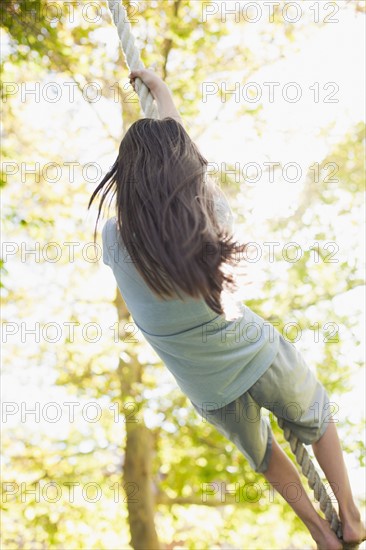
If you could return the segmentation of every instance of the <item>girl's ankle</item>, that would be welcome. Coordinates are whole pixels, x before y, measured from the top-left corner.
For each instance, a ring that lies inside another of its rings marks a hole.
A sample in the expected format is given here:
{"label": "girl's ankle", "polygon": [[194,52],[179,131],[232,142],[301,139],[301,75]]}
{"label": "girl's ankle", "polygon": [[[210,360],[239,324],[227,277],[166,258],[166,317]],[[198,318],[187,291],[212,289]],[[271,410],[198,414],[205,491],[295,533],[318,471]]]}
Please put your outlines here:
{"label": "girl's ankle", "polygon": [[343,509],[341,507],[339,513],[340,519],[342,523],[350,523],[357,522],[357,523],[361,521],[361,515],[358,509],[354,503],[352,503],[352,504]]}

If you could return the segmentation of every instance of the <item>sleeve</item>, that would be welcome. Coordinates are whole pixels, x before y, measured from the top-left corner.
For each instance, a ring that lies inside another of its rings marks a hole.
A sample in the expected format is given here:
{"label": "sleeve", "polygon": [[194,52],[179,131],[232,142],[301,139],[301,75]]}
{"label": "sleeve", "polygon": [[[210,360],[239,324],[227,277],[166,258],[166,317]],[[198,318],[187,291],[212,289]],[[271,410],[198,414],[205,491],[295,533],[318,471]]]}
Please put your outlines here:
{"label": "sleeve", "polygon": [[217,220],[219,224],[225,231],[229,233],[233,233],[234,229],[234,216],[226,197],[222,190],[218,186],[215,190],[215,199],[214,206]]}
{"label": "sleeve", "polygon": [[108,243],[108,237],[107,239],[108,234],[109,220],[104,224],[102,231],[102,260],[104,264],[110,267],[111,267],[111,263],[109,254]]}

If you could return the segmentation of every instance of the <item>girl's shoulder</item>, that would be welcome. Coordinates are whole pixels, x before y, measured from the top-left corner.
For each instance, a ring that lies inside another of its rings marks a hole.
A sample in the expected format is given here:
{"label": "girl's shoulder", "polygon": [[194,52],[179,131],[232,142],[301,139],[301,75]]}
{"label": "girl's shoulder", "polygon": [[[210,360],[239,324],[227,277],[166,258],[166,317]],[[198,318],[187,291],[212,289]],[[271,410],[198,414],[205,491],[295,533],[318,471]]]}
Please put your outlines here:
{"label": "girl's shoulder", "polygon": [[102,229],[102,241],[103,257],[103,261],[106,265],[110,265],[110,259],[109,252],[115,250],[118,239],[118,230],[117,217],[115,216],[106,221]]}
{"label": "girl's shoulder", "polygon": [[234,218],[233,213],[230,206],[225,194],[219,186],[215,186],[213,193],[214,208],[219,225],[223,227],[228,231],[233,231]]}
{"label": "girl's shoulder", "polygon": [[102,229],[102,237],[104,237],[104,238],[109,234],[116,231],[117,229],[117,217],[115,216],[113,217],[108,219],[105,223]]}

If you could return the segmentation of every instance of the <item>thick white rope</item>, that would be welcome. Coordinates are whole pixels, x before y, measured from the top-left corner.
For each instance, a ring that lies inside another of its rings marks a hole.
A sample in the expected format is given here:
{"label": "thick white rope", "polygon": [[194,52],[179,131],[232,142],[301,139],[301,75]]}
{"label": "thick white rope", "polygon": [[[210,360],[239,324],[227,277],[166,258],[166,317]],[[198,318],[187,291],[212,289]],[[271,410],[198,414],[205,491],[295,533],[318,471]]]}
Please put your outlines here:
{"label": "thick white rope", "polygon": [[[108,5],[114,22],[115,23],[125,57],[127,65],[130,71],[143,69],[144,65],[141,59],[139,51],[135,44],[135,40],[128,17],[127,11],[120,0],[107,0]],[[148,88],[140,79],[135,79],[135,85],[136,91],[139,97],[142,109],[146,118],[159,118],[157,109],[153,97]]]}
{"label": "thick white rope", "polygon": [[307,451],[304,446],[293,433],[291,430],[284,425],[283,419],[279,418],[277,420],[280,427],[283,430],[285,438],[290,444],[291,449],[294,454],[297,461],[301,468],[302,472],[307,478],[309,486],[313,490],[315,498],[319,503],[320,507],[332,529],[340,540],[342,537],[342,527],[337,513],[332,504],[331,500],[326,491],[326,489]]}

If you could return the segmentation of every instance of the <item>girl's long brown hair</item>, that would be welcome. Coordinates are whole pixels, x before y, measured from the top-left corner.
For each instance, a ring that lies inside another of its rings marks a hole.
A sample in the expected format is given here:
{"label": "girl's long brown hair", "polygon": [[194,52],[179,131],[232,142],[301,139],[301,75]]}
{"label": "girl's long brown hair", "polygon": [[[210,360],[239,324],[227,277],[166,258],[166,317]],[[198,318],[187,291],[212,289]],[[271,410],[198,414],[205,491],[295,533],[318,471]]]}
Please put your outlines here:
{"label": "girl's long brown hair", "polygon": [[120,145],[118,158],[111,169],[92,194],[88,209],[97,195],[101,195],[94,235],[95,240],[97,226],[103,204],[109,194],[116,195],[116,207],[118,226],[121,238],[138,271],[152,291],[163,299],[179,295],[179,289],[193,298],[203,298],[208,306],[218,314],[223,314],[220,296],[224,286],[235,287],[233,276],[223,271],[224,264],[233,264],[246,247],[237,243],[219,225],[214,211],[215,187],[206,177],[207,162],[180,123],[170,117],[161,120],[141,119],[134,123],[126,133]]}

